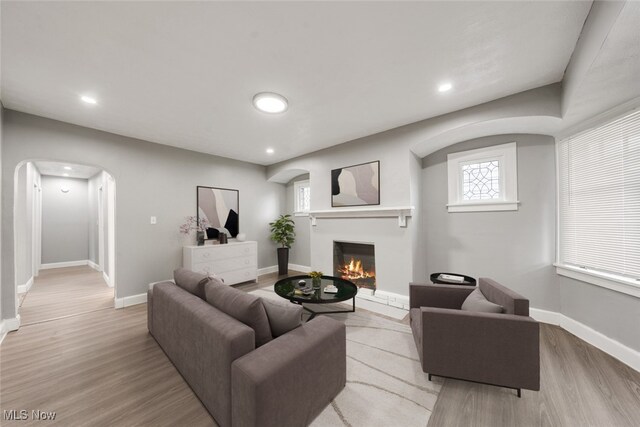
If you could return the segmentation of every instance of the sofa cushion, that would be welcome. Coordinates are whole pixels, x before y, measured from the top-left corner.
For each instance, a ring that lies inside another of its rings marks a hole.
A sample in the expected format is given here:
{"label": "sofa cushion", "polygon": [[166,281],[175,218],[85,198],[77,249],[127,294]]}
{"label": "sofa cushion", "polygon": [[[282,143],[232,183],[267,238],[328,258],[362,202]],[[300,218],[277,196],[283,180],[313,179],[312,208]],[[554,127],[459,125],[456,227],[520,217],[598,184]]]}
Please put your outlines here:
{"label": "sofa cushion", "polygon": [[282,335],[296,328],[302,324],[302,314],[303,310],[302,306],[288,302],[263,298],[262,300],[269,322],[271,328],[271,332],[274,338]]}
{"label": "sofa cushion", "polygon": [[209,282],[210,278],[206,275],[194,272],[190,270],[182,268],[174,269],[174,281],[177,286],[190,293],[203,299],[205,299],[205,284]]}
{"label": "sofa cushion", "polygon": [[255,345],[258,347],[272,340],[271,329],[264,306],[260,298],[229,286],[223,286],[211,284],[205,286],[206,301],[219,310],[252,328],[255,332]]}
{"label": "sofa cushion", "polygon": [[486,298],[479,289],[474,289],[465,300],[462,305],[461,310],[470,311],[492,313],[501,313],[505,310],[502,306],[493,303],[487,300]]}

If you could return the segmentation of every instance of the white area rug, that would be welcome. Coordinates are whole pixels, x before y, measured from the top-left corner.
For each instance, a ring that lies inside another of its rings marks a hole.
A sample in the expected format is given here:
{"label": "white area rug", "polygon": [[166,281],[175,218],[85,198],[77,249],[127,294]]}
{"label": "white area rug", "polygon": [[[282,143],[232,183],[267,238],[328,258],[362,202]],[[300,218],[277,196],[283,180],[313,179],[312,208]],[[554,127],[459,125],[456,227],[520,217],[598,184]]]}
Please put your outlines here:
{"label": "white area rug", "polygon": [[[434,382],[429,382],[425,373],[421,369],[416,347],[409,327],[357,309],[355,313],[341,314],[331,314],[330,316],[345,323],[347,340],[347,383],[345,388],[323,412],[311,424],[316,427],[350,426],[354,427],[393,426],[426,426],[436,401],[441,385],[440,380],[434,377]],[[282,299],[267,288],[251,292],[264,298]]]}

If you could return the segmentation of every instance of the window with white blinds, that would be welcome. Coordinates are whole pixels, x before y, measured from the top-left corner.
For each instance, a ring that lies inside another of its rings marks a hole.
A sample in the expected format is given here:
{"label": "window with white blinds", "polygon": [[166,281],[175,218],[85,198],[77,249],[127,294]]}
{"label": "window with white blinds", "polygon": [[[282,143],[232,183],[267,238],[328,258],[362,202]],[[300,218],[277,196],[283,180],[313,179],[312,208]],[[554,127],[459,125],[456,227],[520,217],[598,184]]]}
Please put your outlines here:
{"label": "window with white blinds", "polygon": [[599,127],[558,142],[559,218],[559,264],[604,274],[640,286],[640,230],[640,110]]}

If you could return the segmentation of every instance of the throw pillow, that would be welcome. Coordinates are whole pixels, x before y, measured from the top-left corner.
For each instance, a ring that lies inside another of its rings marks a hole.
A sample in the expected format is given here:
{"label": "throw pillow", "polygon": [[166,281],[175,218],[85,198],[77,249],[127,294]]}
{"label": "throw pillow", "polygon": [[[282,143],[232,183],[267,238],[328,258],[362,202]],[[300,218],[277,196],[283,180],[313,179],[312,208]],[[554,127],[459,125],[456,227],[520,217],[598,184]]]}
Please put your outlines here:
{"label": "throw pillow", "polygon": [[272,300],[264,298],[262,300],[268,319],[271,329],[272,334],[274,338],[278,337],[296,328],[302,324],[302,314],[303,310],[302,306],[283,301]]}
{"label": "throw pillow", "polygon": [[205,284],[209,282],[210,278],[206,275],[194,272],[190,270],[182,268],[174,269],[174,280],[176,285],[188,292],[205,300]]}
{"label": "throw pillow", "polygon": [[260,298],[229,286],[205,285],[206,301],[214,307],[250,327],[255,331],[255,340],[256,348],[272,340],[271,330],[265,309]]}
{"label": "throw pillow", "polygon": [[472,292],[471,292],[465,300],[462,305],[461,310],[470,311],[492,313],[504,313],[504,308],[497,304],[490,302],[486,298],[482,293],[478,287]]}

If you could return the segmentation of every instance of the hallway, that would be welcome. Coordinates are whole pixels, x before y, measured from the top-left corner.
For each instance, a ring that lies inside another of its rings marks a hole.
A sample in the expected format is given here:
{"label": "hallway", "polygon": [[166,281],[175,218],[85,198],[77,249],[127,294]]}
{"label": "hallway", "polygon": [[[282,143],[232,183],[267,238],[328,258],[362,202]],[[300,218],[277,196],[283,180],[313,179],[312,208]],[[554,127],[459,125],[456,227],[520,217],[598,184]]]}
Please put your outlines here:
{"label": "hallway", "polygon": [[106,309],[114,309],[114,295],[113,288],[108,287],[104,280],[101,272],[96,271],[88,266],[79,266],[41,270],[29,292],[19,295],[20,301],[19,313],[21,317],[21,326],[24,326]]}

